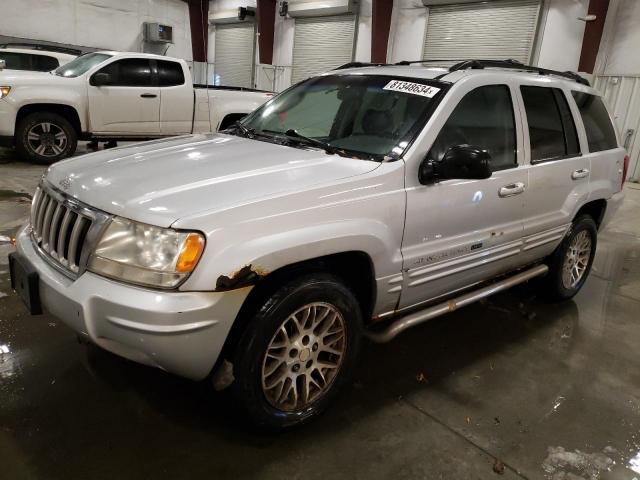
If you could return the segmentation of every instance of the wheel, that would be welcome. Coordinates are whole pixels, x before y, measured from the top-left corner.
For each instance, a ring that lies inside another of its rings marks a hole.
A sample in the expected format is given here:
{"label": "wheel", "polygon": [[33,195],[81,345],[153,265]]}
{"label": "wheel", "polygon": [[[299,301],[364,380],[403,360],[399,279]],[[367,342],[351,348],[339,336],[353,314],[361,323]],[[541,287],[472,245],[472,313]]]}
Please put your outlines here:
{"label": "wheel", "polygon": [[302,424],[317,416],[328,406],[351,375],[360,346],[362,318],[359,305],[353,294],[339,279],[327,274],[311,274],[293,281],[280,288],[258,310],[240,338],[234,356],[234,383],[231,388],[236,402],[255,425],[272,430],[280,430]]}
{"label": "wheel", "polygon": [[552,300],[565,300],[574,296],[582,287],[588,276],[594,259],[597,242],[597,227],[592,217],[588,215],[583,215],[575,219],[567,235],[551,257],[549,264],[549,273],[546,279],[542,279],[547,296]]}
{"label": "wheel", "polygon": [[69,121],[65,118],[57,114],[49,112],[35,112],[24,117],[19,123],[16,130],[16,149],[21,157],[39,164],[50,164],[70,156],[75,152],[77,145],[77,133]]}

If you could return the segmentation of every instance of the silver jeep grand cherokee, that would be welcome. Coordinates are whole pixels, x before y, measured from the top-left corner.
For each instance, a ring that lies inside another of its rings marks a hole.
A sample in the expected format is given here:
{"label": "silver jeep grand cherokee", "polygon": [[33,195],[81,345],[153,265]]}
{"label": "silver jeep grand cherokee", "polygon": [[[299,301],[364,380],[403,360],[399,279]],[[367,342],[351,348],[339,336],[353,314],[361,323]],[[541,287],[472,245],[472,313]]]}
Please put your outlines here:
{"label": "silver jeep grand cherokee", "polygon": [[307,80],[278,95],[225,133],[179,137],[96,153],[58,163],[49,169],[35,194],[29,223],[20,230],[10,264],[13,284],[33,313],[47,309],[90,341],[118,355],[196,380],[211,377],[218,387],[229,386],[247,417],[259,425],[278,429],[306,422],[324,409],[351,374],[363,335],[383,343],[407,328],[539,275],[548,296],[559,301],[574,296],[585,282],[595,255],[597,233],[619,206],[626,159],[600,95],[577,75],[544,70],[507,61],[468,61],[445,70],[411,66],[350,66]]}

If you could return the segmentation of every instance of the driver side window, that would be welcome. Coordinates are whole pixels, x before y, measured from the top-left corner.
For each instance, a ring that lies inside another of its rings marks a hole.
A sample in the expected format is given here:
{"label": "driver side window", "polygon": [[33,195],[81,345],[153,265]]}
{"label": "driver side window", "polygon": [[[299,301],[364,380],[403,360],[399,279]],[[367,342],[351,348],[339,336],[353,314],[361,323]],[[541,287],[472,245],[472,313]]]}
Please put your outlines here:
{"label": "driver side window", "polygon": [[513,106],[509,87],[505,85],[490,85],[477,88],[466,94],[455,108],[438,135],[427,156],[430,160],[441,161],[448,149],[458,145],[472,145],[488,151],[491,156],[489,163],[492,171],[496,171],[516,167],[517,163],[516,154],[516,138]]}

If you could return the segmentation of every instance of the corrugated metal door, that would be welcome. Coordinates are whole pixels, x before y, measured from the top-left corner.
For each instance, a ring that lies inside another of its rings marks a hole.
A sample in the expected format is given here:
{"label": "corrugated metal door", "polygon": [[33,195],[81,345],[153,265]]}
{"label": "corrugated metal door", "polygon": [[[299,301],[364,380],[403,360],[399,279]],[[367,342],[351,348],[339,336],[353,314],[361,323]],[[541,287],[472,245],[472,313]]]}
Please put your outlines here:
{"label": "corrugated metal door", "polygon": [[621,140],[629,155],[630,161],[628,179],[640,181],[640,140],[638,140],[638,131],[640,127],[640,78],[631,76],[597,76],[593,86],[602,93],[610,113],[613,117],[617,129],[621,136]]}
{"label": "corrugated metal door", "polygon": [[253,81],[255,46],[255,31],[253,23],[219,24],[215,26],[215,57],[214,68],[216,85],[247,87],[253,87]]}
{"label": "corrugated metal door", "polygon": [[514,59],[524,63],[529,63],[534,42],[541,0],[497,0],[480,3],[472,3],[435,6],[429,8],[426,31],[423,48],[423,60],[501,59]]}
{"label": "corrugated metal door", "polygon": [[335,68],[351,61],[353,57],[355,26],[355,15],[340,15],[335,16],[304,18],[296,18],[295,25],[293,53],[292,80],[293,84],[312,76]]}

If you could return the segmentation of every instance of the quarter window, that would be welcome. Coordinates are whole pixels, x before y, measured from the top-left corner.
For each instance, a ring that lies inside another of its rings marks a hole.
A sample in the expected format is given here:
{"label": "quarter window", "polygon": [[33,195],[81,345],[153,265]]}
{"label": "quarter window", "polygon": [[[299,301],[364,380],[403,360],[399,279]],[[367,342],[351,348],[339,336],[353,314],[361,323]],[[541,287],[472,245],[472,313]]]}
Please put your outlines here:
{"label": "quarter window", "polygon": [[529,132],[531,152],[531,159],[533,163],[542,161],[560,159],[580,154],[576,128],[565,96],[562,90],[553,88],[532,86],[522,86],[521,91],[524,102]]}
{"label": "quarter window", "polygon": [[603,102],[600,97],[576,91],[572,91],[572,95],[579,109],[585,129],[590,153],[594,152],[617,148],[618,147],[614,128]]}
{"label": "quarter window", "polygon": [[477,88],[468,93],[456,107],[438,135],[428,155],[429,160],[441,161],[448,149],[454,146],[466,144],[475,146],[487,150],[491,156],[490,163],[492,172],[517,166],[515,124],[513,107],[509,88],[505,85],[490,85]]}
{"label": "quarter window", "polygon": [[152,74],[150,62],[144,59],[123,59],[112,63],[106,66],[99,71],[101,73],[107,73],[111,75],[111,80],[108,86],[140,86],[144,87],[152,85]]}
{"label": "quarter window", "polygon": [[182,67],[179,63],[159,60],[157,63],[159,82],[159,86],[164,87],[182,85],[185,83],[185,79]]}

